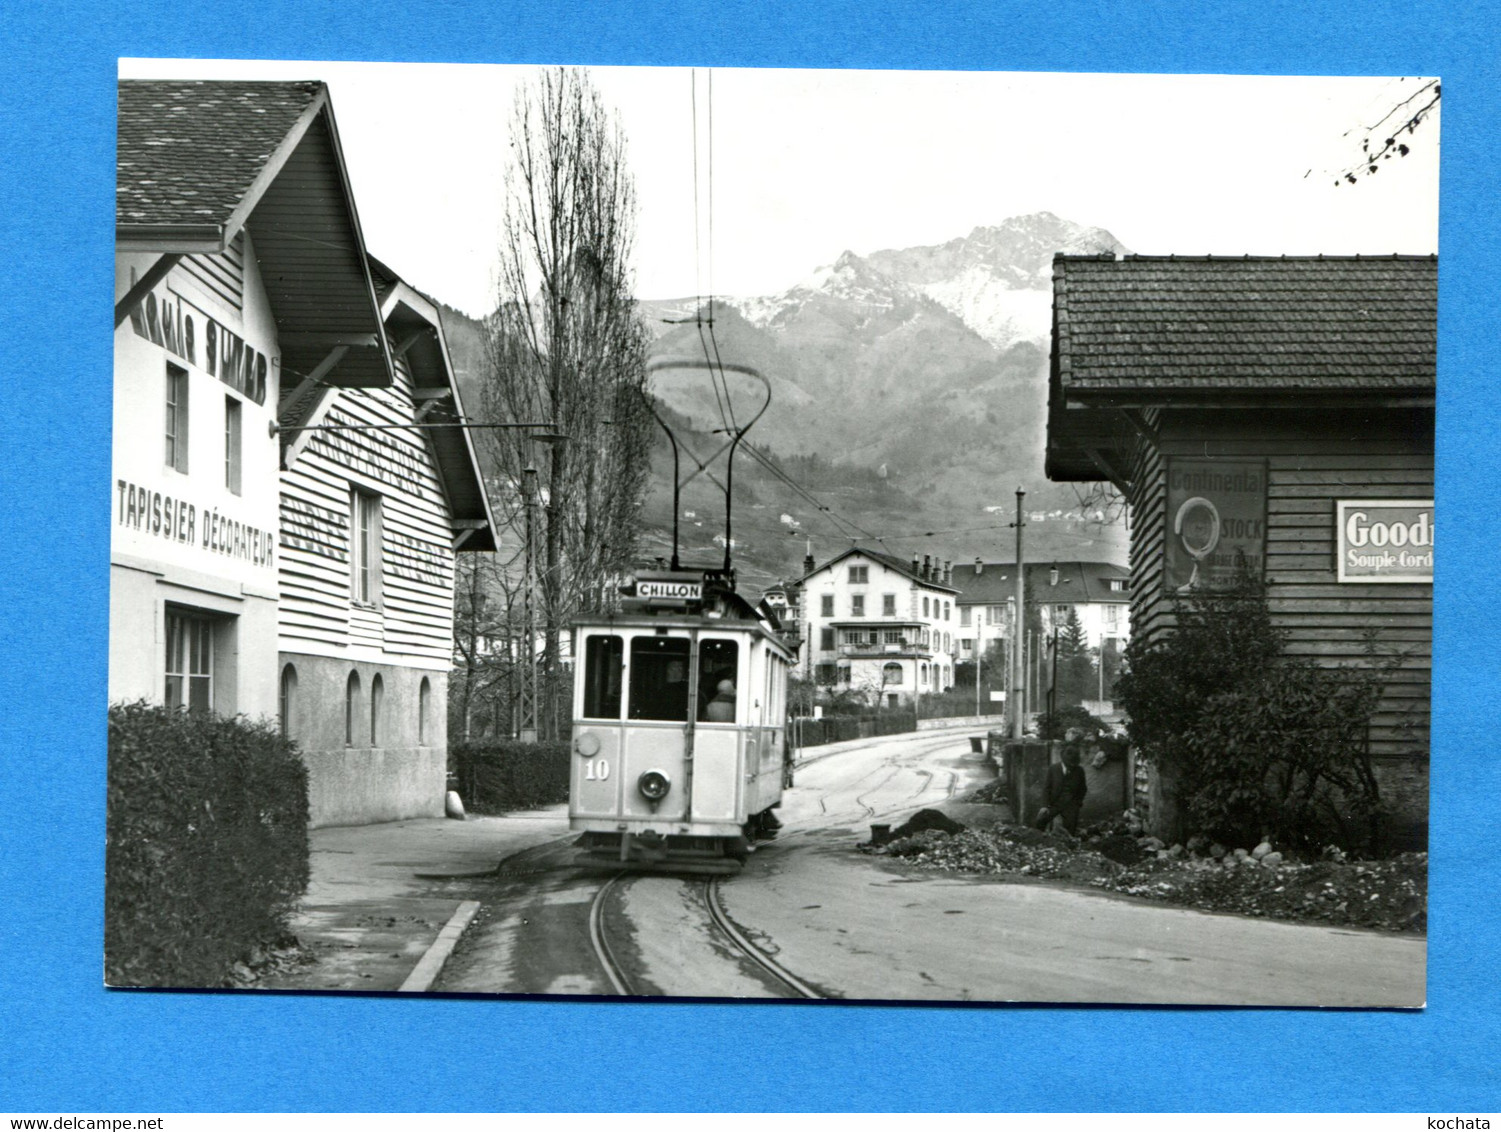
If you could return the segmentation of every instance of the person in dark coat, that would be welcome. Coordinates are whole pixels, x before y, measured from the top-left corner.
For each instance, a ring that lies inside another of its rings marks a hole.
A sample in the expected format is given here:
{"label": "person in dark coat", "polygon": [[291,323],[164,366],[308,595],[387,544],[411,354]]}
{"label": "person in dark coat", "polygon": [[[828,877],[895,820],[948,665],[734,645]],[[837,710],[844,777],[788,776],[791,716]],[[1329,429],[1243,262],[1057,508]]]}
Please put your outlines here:
{"label": "person in dark coat", "polygon": [[1061,818],[1065,828],[1071,835],[1076,833],[1082,804],[1087,792],[1087,785],[1077,744],[1069,743],[1062,752],[1062,762],[1050,765],[1044,785],[1044,805],[1034,822],[1035,828],[1046,831],[1055,818]]}

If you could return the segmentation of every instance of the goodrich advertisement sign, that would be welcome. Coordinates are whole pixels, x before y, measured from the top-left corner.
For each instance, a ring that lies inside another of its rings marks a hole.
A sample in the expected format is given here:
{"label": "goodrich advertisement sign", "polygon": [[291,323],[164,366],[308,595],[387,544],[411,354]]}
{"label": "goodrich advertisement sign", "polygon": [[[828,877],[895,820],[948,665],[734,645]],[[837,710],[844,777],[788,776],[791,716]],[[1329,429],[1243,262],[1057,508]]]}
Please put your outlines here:
{"label": "goodrich advertisement sign", "polygon": [[1338,581],[1342,583],[1408,583],[1431,584],[1433,579],[1434,513],[1432,500],[1337,501],[1337,557]]}

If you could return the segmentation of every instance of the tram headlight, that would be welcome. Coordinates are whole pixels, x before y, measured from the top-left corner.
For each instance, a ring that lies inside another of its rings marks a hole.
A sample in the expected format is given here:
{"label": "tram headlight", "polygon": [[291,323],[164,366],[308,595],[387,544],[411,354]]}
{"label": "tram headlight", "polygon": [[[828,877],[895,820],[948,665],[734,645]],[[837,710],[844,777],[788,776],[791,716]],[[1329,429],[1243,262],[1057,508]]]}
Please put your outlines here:
{"label": "tram headlight", "polygon": [[666,774],[657,770],[648,770],[639,777],[637,786],[640,794],[650,802],[659,802],[670,791],[670,780]]}

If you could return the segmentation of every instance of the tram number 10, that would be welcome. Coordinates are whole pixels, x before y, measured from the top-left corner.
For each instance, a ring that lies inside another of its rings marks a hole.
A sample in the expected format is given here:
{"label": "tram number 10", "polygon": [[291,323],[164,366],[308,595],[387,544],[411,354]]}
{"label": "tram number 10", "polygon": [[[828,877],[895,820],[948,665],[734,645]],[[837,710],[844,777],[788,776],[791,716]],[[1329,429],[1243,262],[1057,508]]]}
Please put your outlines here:
{"label": "tram number 10", "polygon": [[591,781],[603,781],[609,778],[610,770],[610,764],[605,758],[586,760],[585,767],[585,779]]}

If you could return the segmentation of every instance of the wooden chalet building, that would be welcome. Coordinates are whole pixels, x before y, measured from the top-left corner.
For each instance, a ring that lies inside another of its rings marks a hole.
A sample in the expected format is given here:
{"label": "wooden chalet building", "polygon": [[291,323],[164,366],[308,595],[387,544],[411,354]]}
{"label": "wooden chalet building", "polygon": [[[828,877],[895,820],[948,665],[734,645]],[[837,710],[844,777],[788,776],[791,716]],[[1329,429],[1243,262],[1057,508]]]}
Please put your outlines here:
{"label": "wooden chalet building", "polygon": [[1432,600],[1437,264],[1434,257],[1072,257],[1056,257],[1046,467],[1051,480],[1109,480],[1125,493],[1132,510],[1130,631],[1149,640],[1172,629],[1174,595],[1227,581],[1241,559],[1264,577],[1274,621],[1287,635],[1289,651],[1331,665],[1364,664],[1368,630],[1383,653],[1401,657],[1371,726],[1369,742],[1384,797],[1413,839],[1426,832]]}
{"label": "wooden chalet building", "polygon": [[446,680],[451,658],[453,553],[494,548],[488,504],[466,429],[364,428],[457,421],[462,413],[436,307],[367,255],[326,88],[319,82],[122,81],[119,85],[115,360],[109,697],[279,721],[308,760],[313,824],[346,824],[443,813],[446,763]]}
{"label": "wooden chalet building", "polygon": [[386,388],[346,389],[307,375],[281,401],[280,695],[284,725],[301,746],[310,770],[310,808],[313,825],[350,824],[443,814],[447,759],[447,680],[453,662],[454,552],[495,550],[494,527],[469,429],[448,427],[465,416],[436,305],[373,258],[370,265],[394,362],[394,381]]}

